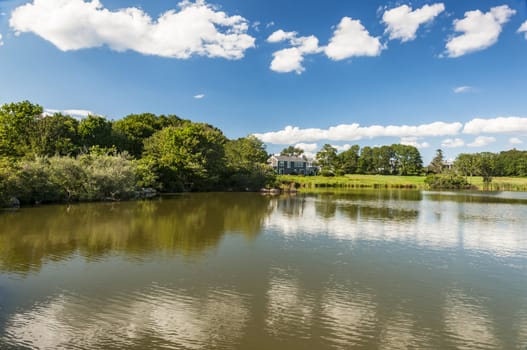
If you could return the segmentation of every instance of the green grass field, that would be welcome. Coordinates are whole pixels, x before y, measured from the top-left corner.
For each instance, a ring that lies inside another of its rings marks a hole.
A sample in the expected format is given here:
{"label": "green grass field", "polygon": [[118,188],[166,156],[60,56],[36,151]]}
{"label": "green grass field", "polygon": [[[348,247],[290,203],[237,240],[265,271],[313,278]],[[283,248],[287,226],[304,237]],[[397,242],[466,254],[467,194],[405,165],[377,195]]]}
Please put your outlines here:
{"label": "green grass field", "polygon": [[[425,176],[402,176],[380,175],[349,175],[332,177],[280,175],[277,179],[283,189],[294,187],[303,190],[330,188],[388,188],[427,189],[425,182]],[[472,177],[467,180],[480,190],[509,191],[527,191],[527,178],[511,177],[497,177],[493,179],[489,187],[485,188],[481,177]]]}

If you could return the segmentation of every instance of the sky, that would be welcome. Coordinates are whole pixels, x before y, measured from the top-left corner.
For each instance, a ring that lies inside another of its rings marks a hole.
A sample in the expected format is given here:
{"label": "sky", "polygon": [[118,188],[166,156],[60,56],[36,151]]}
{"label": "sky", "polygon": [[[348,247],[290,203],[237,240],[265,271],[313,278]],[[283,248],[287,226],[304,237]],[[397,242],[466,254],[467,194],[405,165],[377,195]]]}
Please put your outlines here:
{"label": "sky", "polygon": [[527,4],[526,0],[492,1],[485,0],[413,1],[270,0],[262,1],[232,0],[0,0],[0,104],[25,100],[40,104],[49,112],[60,111],[80,116],[90,113],[118,119],[132,113],[176,114],[180,117],[217,126],[231,139],[254,134],[265,142],[270,153],[277,152],[289,145],[299,146],[312,155],[328,142],[342,152],[351,145],[374,146],[401,143],[417,146],[428,163],[439,148],[452,160],[459,153],[527,149]]}

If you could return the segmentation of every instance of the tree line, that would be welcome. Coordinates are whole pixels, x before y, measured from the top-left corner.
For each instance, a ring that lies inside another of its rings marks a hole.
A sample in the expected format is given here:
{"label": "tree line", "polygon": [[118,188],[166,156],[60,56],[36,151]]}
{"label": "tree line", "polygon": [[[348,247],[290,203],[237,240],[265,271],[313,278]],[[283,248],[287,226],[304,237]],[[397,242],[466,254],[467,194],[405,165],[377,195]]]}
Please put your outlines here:
{"label": "tree line", "polygon": [[91,115],[80,120],[61,113],[46,115],[40,105],[24,101],[0,106],[0,202],[5,202],[14,197],[25,203],[82,200],[120,199],[134,197],[141,188],[153,188],[162,192],[225,190],[256,190],[274,181],[274,173],[266,164],[268,156],[263,143],[253,136],[230,140],[219,129],[208,124],[182,119],[175,115],[131,114],[119,120],[113,121],[101,116]]}
{"label": "tree line", "polygon": [[[387,146],[374,147],[366,146],[361,149],[359,145],[353,145],[348,149],[339,153],[338,149],[326,143],[316,155],[316,160],[315,164],[321,169],[320,175],[325,176],[339,176],[347,174],[371,174],[394,175],[421,175],[423,168],[423,163],[421,155],[417,148],[413,146],[398,144]],[[282,150],[281,155],[294,156],[302,156],[304,152],[302,149],[290,146]]]}

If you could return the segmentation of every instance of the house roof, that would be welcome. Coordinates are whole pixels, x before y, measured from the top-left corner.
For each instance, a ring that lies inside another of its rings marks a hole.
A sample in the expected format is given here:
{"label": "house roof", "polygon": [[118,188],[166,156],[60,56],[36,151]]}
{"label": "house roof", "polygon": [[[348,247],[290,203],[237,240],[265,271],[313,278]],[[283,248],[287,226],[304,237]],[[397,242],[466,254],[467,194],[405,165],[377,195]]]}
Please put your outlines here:
{"label": "house roof", "polygon": [[284,156],[278,155],[274,155],[270,157],[273,158],[274,158],[280,161],[292,161],[297,162],[299,161],[306,162],[307,160],[301,157]]}

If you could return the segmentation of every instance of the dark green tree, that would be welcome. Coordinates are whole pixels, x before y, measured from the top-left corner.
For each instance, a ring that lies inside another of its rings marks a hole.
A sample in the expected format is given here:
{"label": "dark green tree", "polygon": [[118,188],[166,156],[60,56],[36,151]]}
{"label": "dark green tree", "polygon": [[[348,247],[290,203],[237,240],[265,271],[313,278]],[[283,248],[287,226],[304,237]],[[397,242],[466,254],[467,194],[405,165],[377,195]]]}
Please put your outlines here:
{"label": "dark green tree", "polygon": [[37,119],[41,117],[43,113],[43,109],[40,105],[33,104],[28,101],[21,101],[23,102],[5,104],[0,107],[0,156],[5,156],[17,158],[31,153],[32,140],[35,134]]}
{"label": "dark green tree", "polygon": [[103,148],[108,148],[114,146],[115,142],[112,131],[112,123],[104,117],[100,116],[89,115],[87,118],[81,120],[78,127],[78,132],[81,144],[85,148],[89,148],[93,146],[99,146]]}
{"label": "dark green tree", "polygon": [[303,155],[304,154],[304,150],[303,149],[292,146],[288,146],[281,151],[280,155],[282,156],[299,157]]}
{"label": "dark green tree", "polygon": [[435,173],[433,174],[438,174],[442,173],[444,165],[444,158],[442,149],[438,149],[437,148],[435,157],[432,160],[428,167],[428,172]]}

